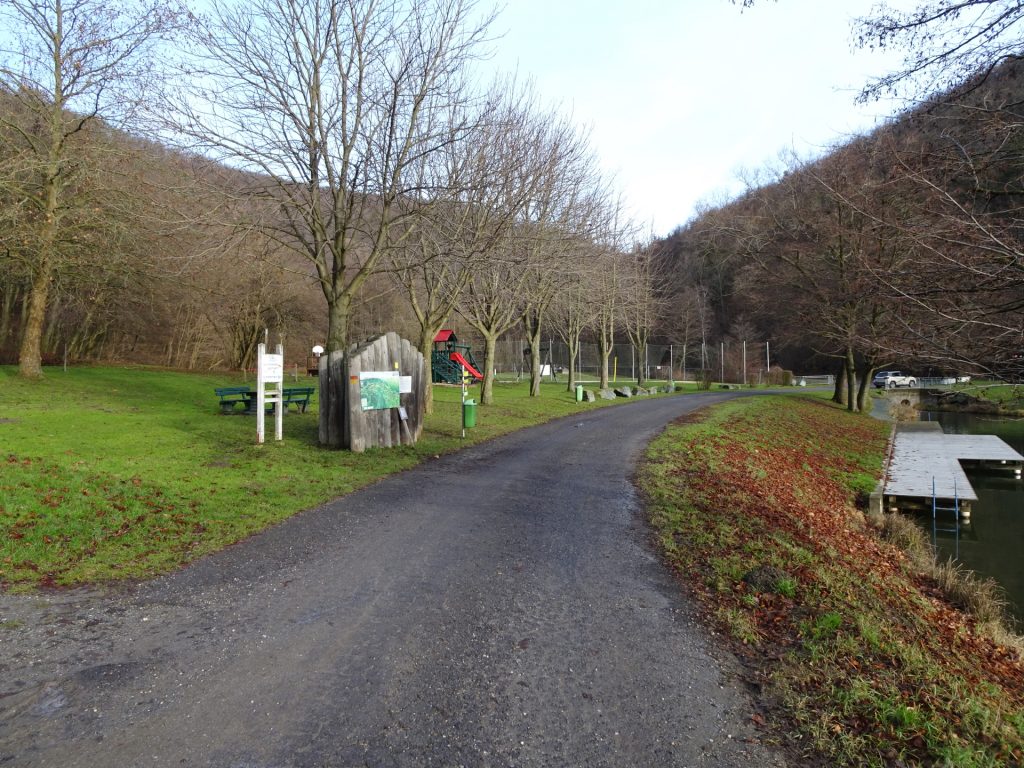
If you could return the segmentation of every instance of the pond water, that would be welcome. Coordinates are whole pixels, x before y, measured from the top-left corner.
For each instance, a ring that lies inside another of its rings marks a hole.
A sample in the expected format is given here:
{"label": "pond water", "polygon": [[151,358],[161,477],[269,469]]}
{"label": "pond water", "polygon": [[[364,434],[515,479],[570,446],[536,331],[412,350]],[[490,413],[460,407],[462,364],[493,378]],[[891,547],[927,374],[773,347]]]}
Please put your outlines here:
{"label": "pond water", "polygon": [[[970,525],[962,528],[959,545],[959,561],[981,576],[993,578],[1005,588],[1012,612],[1017,619],[1020,627],[1024,627],[1024,481],[1014,479],[1012,473],[983,472],[966,469],[968,477],[979,498],[973,507]],[[1024,419],[1000,419],[974,414],[942,412],[922,412],[921,419],[939,422],[947,434],[990,434],[998,436],[1020,453],[1024,454]],[[939,533],[938,544],[940,560],[955,555],[956,546],[953,535]],[[923,528],[931,535],[931,516],[919,518]]]}

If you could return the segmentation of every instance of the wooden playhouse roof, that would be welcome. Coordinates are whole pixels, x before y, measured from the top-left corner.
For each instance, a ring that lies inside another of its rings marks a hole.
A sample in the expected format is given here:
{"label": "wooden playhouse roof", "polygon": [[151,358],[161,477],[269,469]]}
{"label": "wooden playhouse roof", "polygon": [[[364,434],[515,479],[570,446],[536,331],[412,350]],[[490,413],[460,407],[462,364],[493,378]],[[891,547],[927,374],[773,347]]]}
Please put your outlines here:
{"label": "wooden playhouse roof", "polygon": [[433,341],[436,343],[438,342],[457,341],[457,337],[455,335],[453,330],[449,329],[443,329],[438,332]]}

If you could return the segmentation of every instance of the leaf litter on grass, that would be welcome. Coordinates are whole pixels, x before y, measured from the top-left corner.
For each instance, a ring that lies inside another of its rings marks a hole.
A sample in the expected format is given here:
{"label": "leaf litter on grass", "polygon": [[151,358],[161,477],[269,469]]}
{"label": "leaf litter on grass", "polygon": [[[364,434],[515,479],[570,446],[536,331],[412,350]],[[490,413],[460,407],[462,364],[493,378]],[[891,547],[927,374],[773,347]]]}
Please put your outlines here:
{"label": "leaf litter on grass", "polygon": [[[1018,654],[978,633],[972,618],[954,609],[930,581],[913,570],[905,554],[881,540],[852,503],[880,471],[888,427],[813,401],[760,398],[738,401],[675,424],[652,444],[638,478],[649,499],[650,516],[669,562],[723,630],[737,642],[735,648],[775,709],[774,730],[792,744],[813,744],[808,754],[835,765],[1011,765],[1021,760],[1024,731],[1024,678]],[[774,586],[756,588],[744,576],[764,567],[777,569]]]}

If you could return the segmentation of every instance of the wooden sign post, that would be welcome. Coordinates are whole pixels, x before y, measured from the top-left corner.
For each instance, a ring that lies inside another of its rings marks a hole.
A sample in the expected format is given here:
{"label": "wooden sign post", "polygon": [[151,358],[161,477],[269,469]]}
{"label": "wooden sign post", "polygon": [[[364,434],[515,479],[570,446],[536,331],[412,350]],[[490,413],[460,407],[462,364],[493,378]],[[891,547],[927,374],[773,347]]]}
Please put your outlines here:
{"label": "wooden sign post", "polygon": [[[258,354],[256,394],[257,440],[258,444],[263,444],[265,439],[265,408],[267,403],[274,403],[275,425],[275,439],[280,442],[283,438],[283,415],[285,406],[283,395],[284,360],[282,344],[277,344],[275,354],[266,354],[266,345],[261,342],[258,346]],[[269,391],[264,388],[267,384],[274,385]]]}

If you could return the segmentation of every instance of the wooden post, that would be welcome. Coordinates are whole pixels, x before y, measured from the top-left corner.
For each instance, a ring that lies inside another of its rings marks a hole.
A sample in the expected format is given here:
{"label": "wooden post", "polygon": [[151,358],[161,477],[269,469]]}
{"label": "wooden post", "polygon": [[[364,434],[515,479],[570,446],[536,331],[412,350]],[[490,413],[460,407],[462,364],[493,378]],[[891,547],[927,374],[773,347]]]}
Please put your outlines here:
{"label": "wooden post", "polygon": [[279,343],[276,347],[276,354],[280,357],[281,363],[281,375],[277,377],[275,389],[276,402],[274,406],[275,410],[275,440],[279,441],[283,441],[283,417],[286,406],[283,395],[284,364],[283,345]]}
{"label": "wooden post", "polygon": [[264,342],[259,342],[257,349],[257,369],[256,392],[256,411],[257,433],[257,443],[262,445],[265,441],[265,401],[264,380],[263,359],[266,347]]}
{"label": "wooden post", "polygon": [[[283,412],[285,405],[283,395],[283,380],[284,376],[283,357],[283,348],[281,344],[277,344],[272,370],[268,370],[269,363],[266,358],[266,343],[259,343],[257,351],[256,411],[257,427],[257,444],[263,444],[265,440],[265,407],[268,402],[274,405],[275,413],[275,440],[279,441],[283,439]],[[268,383],[274,384],[273,389],[269,392],[270,398],[264,386]]]}

